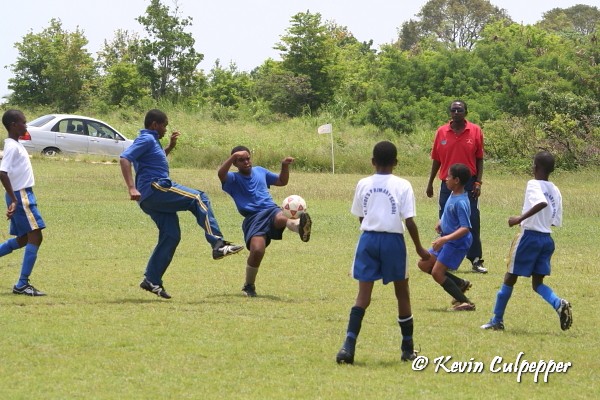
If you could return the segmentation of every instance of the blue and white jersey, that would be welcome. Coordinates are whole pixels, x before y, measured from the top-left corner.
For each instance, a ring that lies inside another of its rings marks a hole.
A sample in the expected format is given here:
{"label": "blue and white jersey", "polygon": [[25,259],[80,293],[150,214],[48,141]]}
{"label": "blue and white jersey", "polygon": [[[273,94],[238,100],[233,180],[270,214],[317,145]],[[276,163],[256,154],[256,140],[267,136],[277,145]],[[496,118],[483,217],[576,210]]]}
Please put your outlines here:
{"label": "blue and white jersey", "polygon": [[407,180],[391,174],[376,174],[360,180],[357,185],[351,210],[353,215],[363,218],[360,229],[366,231],[398,233],[402,234],[405,230],[403,220],[416,216],[416,203],[412,186]]}
{"label": "blue and white jersey", "polygon": [[544,202],[548,205],[537,213],[521,222],[522,229],[531,230],[544,233],[551,233],[551,226],[562,226],[562,197],[560,191],[552,182],[532,179],[528,181],[526,189],[522,213],[526,212],[537,204]]}

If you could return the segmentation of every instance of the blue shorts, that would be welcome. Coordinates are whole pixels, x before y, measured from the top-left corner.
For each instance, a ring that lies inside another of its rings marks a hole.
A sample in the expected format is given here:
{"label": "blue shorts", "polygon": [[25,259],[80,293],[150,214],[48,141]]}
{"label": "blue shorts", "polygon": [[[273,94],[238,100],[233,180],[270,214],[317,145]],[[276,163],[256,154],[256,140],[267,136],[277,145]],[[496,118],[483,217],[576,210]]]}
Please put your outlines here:
{"label": "blue shorts", "polygon": [[533,274],[548,276],[551,272],[550,259],[555,249],[555,245],[550,233],[544,233],[528,230],[518,233],[512,243],[509,254],[509,259],[507,268],[509,273],[520,276],[529,277]]}
{"label": "blue shorts", "polygon": [[408,273],[406,247],[403,235],[398,233],[377,232],[365,231],[360,236],[356,249],[353,264],[353,277],[358,280],[364,282],[373,282],[382,279],[384,284],[394,281],[404,280],[408,278]]}
{"label": "blue shorts", "polygon": [[243,220],[242,228],[247,249],[250,249],[250,241],[252,237],[259,236],[265,236],[266,246],[270,245],[271,240],[281,240],[285,228],[277,229],[274,224],[275,216],[282,210],[278,207],[273,207],[248,216]]}
{"label": "blue shorts", "polygon": [[450,241],[444,244],[440,250],[441,251],[436,251],[431,248],[429,249],[429,253],[435,256],[437,260],[451,270],[457,270],[469,251],[473,240],[471,232],[458,239]]}
{"label": "blue shorts", "polygon": [[[37,201],[32,189],[32,187],[13,192],[17,199],[17,205],[16,210],[10,221],[10,234],[19,237],[27,235],[30,232],[39,229],[44,229],[46,226],[37,207]],[[12,200],[8,194],[5,195],[7,206],[11,204]]]}

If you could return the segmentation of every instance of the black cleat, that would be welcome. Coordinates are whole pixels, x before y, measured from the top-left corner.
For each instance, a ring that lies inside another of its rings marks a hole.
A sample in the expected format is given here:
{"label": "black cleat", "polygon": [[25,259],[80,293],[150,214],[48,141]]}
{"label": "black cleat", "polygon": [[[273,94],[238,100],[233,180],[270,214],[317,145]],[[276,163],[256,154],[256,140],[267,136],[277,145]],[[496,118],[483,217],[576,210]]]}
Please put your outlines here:
{"label": "black cleat", "polygon": [[247,297],[257,297],[257,295],[254,284],[245,284],[242,290]]}
{"label": "black cleat", "polygon": [[214,260],[218,260],[223,258],[227,256],[235,254],[241,251],[244,247],[241,245],[236,245],[231,243],[231,242],[220,240],[214,245],[212,255]]}
{"label": "black cleat", "polygon": [[308,242],[310,239],[312,222],[311,218],[308,213],[303,213],[302,215],[301,213],[298,229],[299,227],[299,232],[298,232],[300,237],[303,242]]}
{"label": "black cleat", "polygon": [[336,362],[339,364],[353,364],[354,360],[354,354],[347,350],[346,348],[342,347],[336,356]]}
{"label": "black cleat", "polygon": [[156,285],[152,283],[145,278],[144,279],[140,284],[140,287],[145,290],[153,293],[162,298],[167,299],[171,299],[171,296],[167,293],[162,285]]}
{"label": "black cleat", "polygon": [[36,297],[40,296],[44,296],[47,294],[41,291],[40,291],[31,285],[29,283],[21,287],[17,287],[16,284],[13,288],[13,294],[25,295],[30,296]]}
{"label": "black cleat", "polygon": [[559,306],[556,310],[559,316],[561,328],[563,331],[567,330],[571,327],[572,323],[572,312],[570,303],[564,299],[561,299],[561,302]]}

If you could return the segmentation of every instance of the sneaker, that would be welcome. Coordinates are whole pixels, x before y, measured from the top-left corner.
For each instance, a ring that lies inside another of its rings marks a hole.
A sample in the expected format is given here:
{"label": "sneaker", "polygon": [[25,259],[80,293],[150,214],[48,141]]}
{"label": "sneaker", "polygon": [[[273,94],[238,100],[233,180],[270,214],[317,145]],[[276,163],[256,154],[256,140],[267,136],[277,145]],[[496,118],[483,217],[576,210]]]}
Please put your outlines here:
{"label": "sneaker", "polygon": [[245,284],[242,290],[247,297],[257,297],[257,295],[254,284]]}
{"label": "sneaker", "polygon": [[489,271],[487,269],[483,267],[483,263],[484,261],[483,259],[475,258],[472,263],[472,271],[478,273],[485,274]]}
{"label": "sneaker", "polygon": [[214,260],[218,260],[223,258],[226,256],[238,253],[245,248],[241,245],[236,245],[226,241],[220,240],[214,245],[212,255]]}
{"label": "sneaker", "polygon": [[464,302],[466,303],[458,303],[448,310],[450,311],[475,311],[476,308],[475,305],[476,304]]}
{"label": "sneaker", "polygon": [[347,350],[346,348],[342,347],[336,356],[336,362],[339,364],[353,364],[354,360],[354,354]]}
{"label": "sneaker", "polygon": [[144,279],[140,284],[140,287],[143,289],[153,293],[162,298],[169,299],[171,299],[171,296],[167,293],[162,285],[156,285],[152,283],[145,278]]}
{"label": "sneaker", "polygon": [[32,296],[36,297],[39,296],[44,296],[47,294],[45,293],[40,291],[31,285],[27,284],[21,287],[17,287],[16,284],[13,288],[13,294],[16,294]]}
{"label": "sneaker", "polygon": [[417,356],[418,352],[414,350],[414,346],[411,338],[410,342],[405,345],[404,344],[401,348],[401,360],[404,361],[412,361],[417,358]]}
{"label": "sneaker", "polygon": [[503,330],[505,329],[504,325],[502,321],[494,323],[493,320],[490,320],[489,322],[481,326],[480,328],[486,330]]}
{"label": "sneaker", "polygon": [[[461,292],[464,293],[466,292],[472,287],[472,283],[467,280],[463,280],[463,284],[460,287]],[[459,304],[459,301],[454,298],[453,298],[451,302],[451,306],[452,304],[453,306]]]}
{"label": "sneaker", "polygon": [[300,215],[299,229],[299,233],[300,237],[303,242],[308,242],[310,239],[312,221],[308,213],[304,213]]}
{"label": "sneaker", "polygon": [[572,312],[570,303],[564,299],[561,299],[560,304],[556,311],[559,315],[561,328],[563,331],[567,330],[571,327],[572,323]]}

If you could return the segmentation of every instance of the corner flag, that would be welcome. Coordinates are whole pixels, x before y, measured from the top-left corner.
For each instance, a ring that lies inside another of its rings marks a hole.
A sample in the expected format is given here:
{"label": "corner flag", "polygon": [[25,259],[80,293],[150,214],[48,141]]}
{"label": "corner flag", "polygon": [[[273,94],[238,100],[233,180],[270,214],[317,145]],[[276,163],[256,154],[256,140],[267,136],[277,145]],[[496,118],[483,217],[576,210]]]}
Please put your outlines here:
{"label": "corner flag", "polygon": [[332,124],[326,124],[319,127],[318,128],[318,134],[331,134],[332,132]]}

